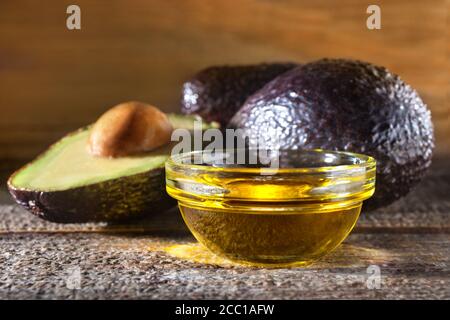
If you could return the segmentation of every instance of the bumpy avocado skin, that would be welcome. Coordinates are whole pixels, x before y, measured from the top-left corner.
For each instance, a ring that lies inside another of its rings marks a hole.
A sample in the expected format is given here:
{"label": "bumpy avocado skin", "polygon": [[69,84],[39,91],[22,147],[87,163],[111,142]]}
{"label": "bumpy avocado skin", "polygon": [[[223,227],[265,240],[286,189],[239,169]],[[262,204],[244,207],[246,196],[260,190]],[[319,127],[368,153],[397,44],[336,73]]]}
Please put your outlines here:
{"label": "bumpy avocado skin", "polygon": [[9,190],[16,201],[34,214],[46,220],[61,223],[76,223],[106,221],[111,222],[138,218],[159,211],[163,211],[175,206],[176,202],[168,196],[165,190],[165,175],[164,168],[156,168],[146,172],[76,188],[60,191],[42,192],[17,188],[8,183]]}
{"label": "bumpy avocado skin", "polygon": [[255,144],[259,138],[263,138],[263,142],[267,147],[293,148],[343,150],[372,155],[377,161],[376,193],[365,204],[365,209],[370,210],[387,205],[408,193],[411,188],[421,180],[430,165],[434,146],[433,129],[430,112],[415,90],[385,68],[358,61],[338,59],[323,59],[296,68],[278,77],[250,97],[229,123],[229,127],[243,129],[251,144]]}
{"label": "bumpy avocado skin", "polygon": [[208,121],[216,121],[225,126],[233,116],[239,109],[248,97],[276,77],[297,66],[295,63],[273,63],[267,64],[233,66],[216,66],[207,68],[199,72],[186,82],[184,83],[182,91],[181,108],[182,113],[187,114],[198,114]]}

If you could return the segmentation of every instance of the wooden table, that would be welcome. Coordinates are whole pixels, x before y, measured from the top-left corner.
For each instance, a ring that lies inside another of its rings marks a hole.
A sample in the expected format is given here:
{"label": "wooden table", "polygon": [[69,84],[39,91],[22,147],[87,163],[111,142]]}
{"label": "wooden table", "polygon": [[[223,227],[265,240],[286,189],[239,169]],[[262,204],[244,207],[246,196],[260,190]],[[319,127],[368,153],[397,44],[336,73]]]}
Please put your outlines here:
{"label": "wooden table", "polygon": [[[82,30],[70,31],[65,26],[67,1],[0,0],[0,298],[275,298],[279,299],[326,298],[449,298],[450,166],[447,159],[450,154],[450,81],[449,0],[376,1],[382,11],[382,30],[369,30],[366,26],[368,2],[358,0],[288,1],[241,0],[237,6],[235,1],[174,0],[130,1],[122,0],[100,1],[76,0],[82,11]],[[4,189],[5,179],[19,165],[28,161],[67,132],[92,122],[109,107],[122,101],[140,100],[152,103],[168,112],[179,112],[181,84],[198,70],[212,65],[257,63],[267,61],[293,61],[304,63],[324,57],[363,59],[387,67],[417,89],[432,112],[436,138],[436,153],[444,156],[436,160],[430,176],[408,197],[376,213],[363,214],[355,230],[340,248],[320,262],[305,269],[256,269],[227,265],[212,266],[194,263],[170,256],[164,249],[172,244],[193,243],[177,212],[158,214],[138,224],[109,226],[104,224],[56,225],[40,220],[14,204]],[[371,265],[379,266],[382,278],[380,289],[367,289],[367,268]],[[73,289],[69,276],[80,270],[80,289]]]}
{"label": "wooden table", "polygon": [[[97,298],[132,299],[243,299],[390,298],[394,299],[417,298],[421,299],[450,298],[450,235],[450,167],[446,159],[437,159],[428,177],[408,196],[389,207],[370,214],[363,213],[355,230],[338,250],[306,269],[259,269],[226,264],[218,260],[218,265],[208,265],[177,258],[167,253],[164,248],[177,244],[193,245],[194,241],[185,228],[177,211],[156,215],[143,221],[127,225],[85,224],[57,225],[38,219],[11,202],[4,190],[0,198],[0,299],[27,298],[39,299],[50,298],[92,299]],[[381,271],[380,288],[373,288],[370,275],[372,264]]]}

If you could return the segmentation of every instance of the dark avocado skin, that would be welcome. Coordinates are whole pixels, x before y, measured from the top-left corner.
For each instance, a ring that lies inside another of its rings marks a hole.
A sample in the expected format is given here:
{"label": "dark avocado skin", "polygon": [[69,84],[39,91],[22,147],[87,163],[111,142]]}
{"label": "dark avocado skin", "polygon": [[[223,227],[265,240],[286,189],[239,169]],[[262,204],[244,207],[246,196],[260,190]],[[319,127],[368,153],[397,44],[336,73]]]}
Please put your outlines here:
{"label": "dark avocado skin", "polygon": [[165,173],[164,168],[156,168],[146,172],[76,188],[60,191],[41,192],[37,191],[20,189],[8,184],[9,191],[16,201],[34,214],[46,220],[61,223],[77,223],[106,221],[111,222],[138,218],[153,213],[166,210],[176,205],[175,201],[166,194],[165,187]]}
{"label": "dark avocado skin", "polygon": [[274,63],[264,64],[233,66],[215,66],[207,68],[199,72],[186,82],[184,83],[182,91],[181,108],[182,113],[187,114],[198,114],[207,121],[218,121],[222,126],[226,125],[233,116],[239,109],[248,97],[276,77],[297,66],[295,63]]}
{"label": "dark avocado skin", "polygon": [[[409,192],[411,188],[419,182],[430,165],[434,146],[433,128],[429,111],[415,90],[385,68],[358,61],[338,59],[323,59],[296,68],[276,78],[250,97],[229,123],[229,128],[241,128],[248,137],[251,144],[255,144],[259,136],[264,138],[266,147],[275,147],[277,140],[281,149],[303,148],[307,149],[320,148],[330,150],[342,150],[366,154],[374,157],[377,161],[376,191],[373,197],[364,203],[365,209],[370,210],[388,205]],[[279,132],[278,139],[270,132]]]}

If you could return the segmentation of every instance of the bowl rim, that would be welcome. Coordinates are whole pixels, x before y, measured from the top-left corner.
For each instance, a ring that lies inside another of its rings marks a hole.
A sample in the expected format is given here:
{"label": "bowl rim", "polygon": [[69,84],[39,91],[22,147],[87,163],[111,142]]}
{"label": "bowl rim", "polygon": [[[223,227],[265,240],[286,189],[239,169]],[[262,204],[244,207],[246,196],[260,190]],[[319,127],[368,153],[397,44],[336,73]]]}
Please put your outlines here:
{"label": "bowl rim", "polygon": [[[192,163],[192,155],[201,154],[205,151],[196,151],[183,153],[171,156],[166,163],[166,189],[168,193],[179,201],[188,203],[198,202],[204,205],[210,200],[216,204],[221,201],[226,206],[231,205],[235,207],[238,202],[254,202],[263,203],[269,207],[271,202],[302,203],[303,207],[312,201],[315,208],[319,202],[324,210],[338,202],[344,202],[348,203],[360,202],[372,196],[375,188],[376,172],[376,160],[370,156],[343,151],[331,151],[319,149],[302,150],[280,150],[302,153],[311,153],[315,156],[321,156],[325,154],[344,155],[351,158],[339,158],[335,165],[314,167],[283,168],[257,167],[245,167],[211,166],[208,158],[206,164],[198,164]],[[254,181],[256,186],[272,185],[278,192],[256,195],[251,192],[236,193],[235,185],[246,181]],[[320,164],[327,163],[323,158],[315,158]],[[293,189],[294,195],[289,192],[284,193],[283,188]],[[218,151],[223,152],[235,151],[237,149],[224,149]],[[182,159],[188,159],[189,163],[184,163]],[[316,180],[317,184],[311,183]]]}
{"label": "bowl rim", "polygon": [[[285,173],[328,173],[349,172],[349,170],[367,169],[365,170],[375,169],[376,165],[376,160],[372,157],[368,155],[345,151],[341,151],[321,149],[285,149],[281,150],[267,150],[270,151],[275,151],[288,152],[292,151],[301,152],[310,152],[308,153],[343,155],[349,156],[360,161],[361,162],[350,164],[342,164],[314,167],[281,168],[259,167],[228,167],[222,166],[218,167],[202,164],[183,163],[181,160],[189,156],[197,154],[201,154],[205,152],[205,150],[200,150],[183,153],[170,156],[166,162],[166,168],[172,169],[176,168],[181,170],[210,172],[247,173],[257,174],[262,172],[274,175]],[[225,152],[236,151],[236,149],[221,149],[220,151]]]}

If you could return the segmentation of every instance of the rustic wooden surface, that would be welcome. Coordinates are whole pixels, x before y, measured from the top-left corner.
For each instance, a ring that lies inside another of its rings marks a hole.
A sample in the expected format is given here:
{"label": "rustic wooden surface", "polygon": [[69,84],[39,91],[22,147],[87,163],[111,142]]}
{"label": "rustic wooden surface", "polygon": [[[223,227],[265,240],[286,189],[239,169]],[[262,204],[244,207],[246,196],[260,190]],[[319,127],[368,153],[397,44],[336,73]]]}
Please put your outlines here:
{"label": "rustic wooden surface", "polygon": [[[445,0],[377,1],[382,10],[382,31],[369,31],[365,26],[367,2],[357,0],[283,1],[244,0],[240,1],[216,0],[133,1],[117,0],[105,2],[82,0],[75,2],[82,8],[82,31],[68,31],[65,27],[67,1],[1,0],[0,5],[0,183],[0,295],[0,299],[25,298],[158,298],[181,299],[213,298],[290,299],[317,298],[450,298],[450,163],[450,107],[448,103],[450,92],[450,49],[448,16],[450,2]],[[355,230],[340,248],[321,261],[305,269],[258,269],[227,265],[204,265],[173,257],[163,250],[169,245],[194,243],[176,210],[126,225],[87,224],[57,225],[40,220],[14,204],[4,189],[4,180],[20,164],[25,163],[66,132],[91,122],[108,107],[123,100],[137,99],[153,103],[168,111],[177,111],[181,83],[194,72],[209,65],[220,64],[253,63],[264,61],[311,61],[325,56],[361,59],[388,67],[417,89],[432,111],[435,126],[438,157],[428,178],[409,196],[378,212],[362,215]],[[374,264],[381,268],[382,284],[379,290],[368,290],[366,268]],[[66,283],[70,267],[79,267],[81,271],[81,289],[69,290]]]}
{"label": "rustic wooden surface", "polygon": [[[148,251],[149,246],[163,246],[190,241],[189,237],[171,238],[139,235],[72,234],[13,234],[1,236],[0,269],[0,299],[21,298],[79,298],[90,299],[97,298],[132,299],[143,298],[166,299],[269,299],[346,298],[437,299],[450,298],[448,234],[352,234],[343,246],[320,262],[306,269],[255,269],[232,266],[228,267],[217,267],[178,260],[160,251]],[[381,289],[369,290],[366,284],[368,274],[366,270],[369,265],[378,265],[381,270]],[[69,269],[79,266],[81,273],[81,290],[69,290],[66,285]]]}
{"label": "rustic wooden surface", "polygon": [[291,60],[301,62],[311,61],[325,56],[355,58],[365,60],[388,67],[417,89],[431,109],[436,129],[436,139],[439,153],[450,153],[450,114],[448,100],[450,78],[448,16],[450,2],[445,0],[416,0],[376,1],[382,9],[382,29],[371,31],[366,28],[368,2],[359,0],[322,0],[318,1],[296,0],[267,1],[261,0],[172,0],[137,0],[131,3],[125,0],[100,1],[76,0],[82,11],[82,30],[69,32],[65,25],[67,1],[1,0],[0,7],[0,161],[15,158],[30,159],[67,131],[92,122],[103,111],[114,104],[131,99],[138,99],[153,103],[168,111],[178,111],[181,83],[194,72],[209,65]]}
{"label": "rustic wooden surface", "polygon": [[[405,198],[388,207],[372,213],[363,213],[353,233],[335,252],[307,268],[279,269],[257,269],[221,263],[215,265],[201,264],[171,256],[164,249],[175,244],[191,244],[195,243],[185,228],[176,210],[127,225],[83,224],[62,225],[49,223],[39,219],[13,204],[4,191],[0,193],[0,259],[0,299],[23,298],[59,298],[82,299],[104,298],[125,299],[129,298],[200,299],[251,299],[362,298],[401,299],[412,298],[425,299],[450,299],[450,166],[447,159],[435,160],[429,176],[411,193]],[[381,271],[381,289],[367,289],[368,278],[367,269],[369,265],[378,265]],[[66,280],[73,267],[81,268],[81,289],[68,289]]]}

